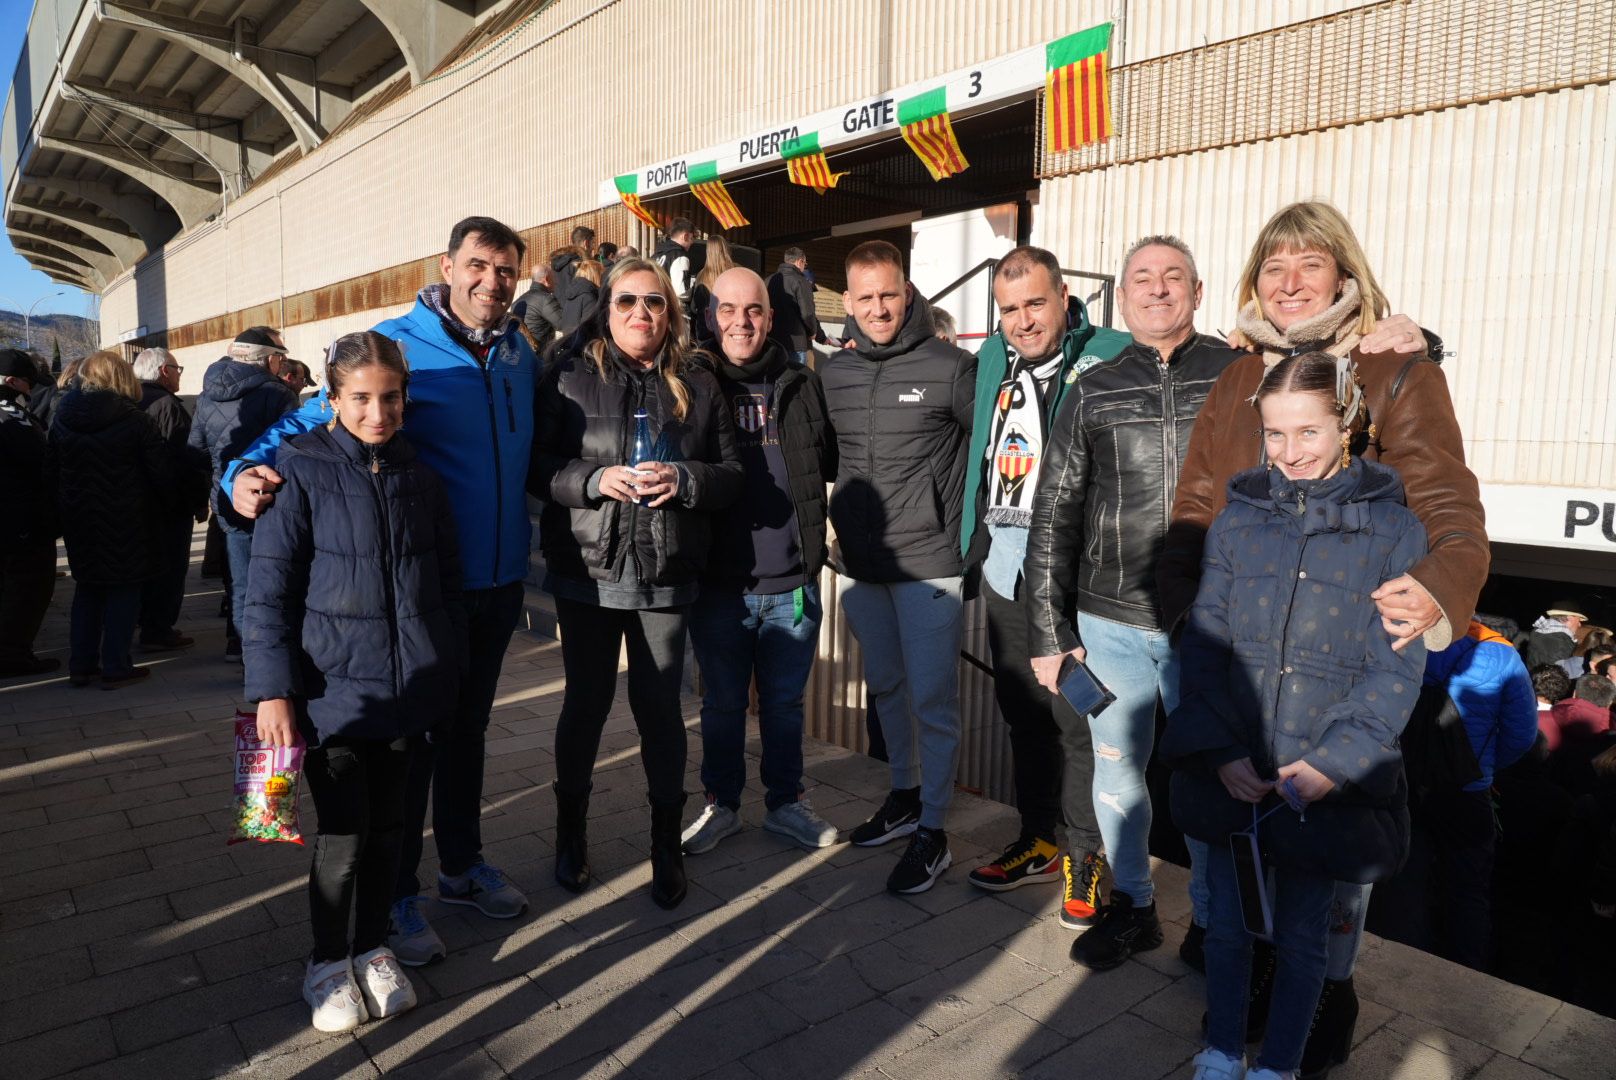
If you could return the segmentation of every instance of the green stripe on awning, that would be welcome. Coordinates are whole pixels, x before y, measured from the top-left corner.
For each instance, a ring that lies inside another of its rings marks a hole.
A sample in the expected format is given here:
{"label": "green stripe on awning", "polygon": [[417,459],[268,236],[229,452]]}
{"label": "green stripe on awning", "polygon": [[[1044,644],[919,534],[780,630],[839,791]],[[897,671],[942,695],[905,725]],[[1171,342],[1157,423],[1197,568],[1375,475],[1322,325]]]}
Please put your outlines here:
{"label": "green stripe on awning", "polygon": [[941,86],[898,103],[898,120],[900,125],[904,126],[926,120],[948,111],[945,87]]}
{"label": "green stripe on awning", "polygon": [[619,193],[623,195],[630,195],[637,194],[637,173],[631,173],[615,177],[614,182]]}
{"label": "green stripe on awning", "polygon": [[789,160],[821,153],[818,132],[814,131],[803,134],[795,138],[787,140],[782,146],[780,151],[782,159]]}
{"label": "green stripe on awning", "polygon": [[1112,23],[1105,23],[1047,43],[1046,48],[1046,70],[1055,70],[1077,62],[1102,52],[1108,49],[1112,30]]}
{"label": "green stripe on awning", "polygon": [[703,163],[690,165],[687,174],[687,182],[692,185],[711,182],[719,179],[719,173],[716,160]]}

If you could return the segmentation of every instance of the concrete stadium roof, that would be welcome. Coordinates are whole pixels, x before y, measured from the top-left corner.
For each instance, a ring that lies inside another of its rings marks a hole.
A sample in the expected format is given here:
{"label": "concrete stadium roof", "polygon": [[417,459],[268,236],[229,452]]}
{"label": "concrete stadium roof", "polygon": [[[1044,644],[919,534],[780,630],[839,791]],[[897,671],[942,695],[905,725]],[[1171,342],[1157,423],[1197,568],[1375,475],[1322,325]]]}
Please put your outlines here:
{"label": "concrete stadium roof", "polygon": [[215,215],[285,154],[312,151],[369,95],[407,71],[411,84],[420,82],[461,46],[486,14],[512,6],[513,0],[92,0],[81,3],[39,0],[11,87],[6,119],[18,142],[7,146],[4,219],[19,252],[46,273],[104,285],[178,233]]}

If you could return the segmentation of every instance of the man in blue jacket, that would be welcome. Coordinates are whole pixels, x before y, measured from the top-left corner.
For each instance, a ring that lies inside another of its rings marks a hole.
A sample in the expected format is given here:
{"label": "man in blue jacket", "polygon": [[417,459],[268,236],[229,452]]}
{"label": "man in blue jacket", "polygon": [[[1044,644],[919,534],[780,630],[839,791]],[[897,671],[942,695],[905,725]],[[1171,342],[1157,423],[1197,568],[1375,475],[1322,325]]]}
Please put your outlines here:
{"label": "man in blue jacket", "polygon": [[[469,217],[455,224],[439,267],[445,282],[423,287],[411,312],[376,325],[375,330],[399,342],[411,370],[406,420],[409,437],[422,459],[443,477],[454,513],[463,566],[468,629],[463,674],[455,713],[434,724],[430,750],[413,762],[407,790],[407,817],[389,944],[402,963],[418,967],[445,955],[445,946],[426,920],[418,873],[428,796],[433,786],[433,824],[440,861],[437,896],[445,903],[470,905],[493,918],[513,918],[526,909],[526,897],[483,858],[479,816],[484,774],[484,740],[502,661],[520,614],[530,546],[530,527],[524,487],[533,431],[533,394],[539,363],[509,313],[526,244],[508,226],[488,217]],[[225,473],[224,484],[238,513],[252,518],[271,505],[280,478],[272,468],[279,443],[333,418],[323,392],[270,429]]]}

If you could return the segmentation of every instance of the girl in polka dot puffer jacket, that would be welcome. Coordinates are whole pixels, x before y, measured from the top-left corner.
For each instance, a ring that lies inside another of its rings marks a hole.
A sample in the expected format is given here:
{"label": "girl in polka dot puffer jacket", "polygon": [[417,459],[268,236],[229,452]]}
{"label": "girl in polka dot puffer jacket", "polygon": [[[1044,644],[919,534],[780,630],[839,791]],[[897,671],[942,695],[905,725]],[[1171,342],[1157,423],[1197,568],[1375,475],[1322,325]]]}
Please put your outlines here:
{"label": "girl in polka dot puffer jacket", "polygon": [[1318,352],[1289,357],[1269,370],[1253,399],[1261,418],[1267,466],[1238,474],[1229,483],[1228,505],[1208,532],[1199,591],[1181,643],[1181,703],[1169,719],[1159,751],[1176,769],[1172,784],[1173,819],[1184,832],[1209,844],[1210,920],[1206,940],[1210,1050],[1242,1059],[1250,946],[1236,886],[1231,834],[1255,828],[1271,879],[1273,938],[1277,954],[1267,1035],[1258,1063],[1281,1075],[1296,1067],[1322,986],[1334,881],[1370,883],[1394,873],[1408,853],[1408,821],[1399,737],[1418,696],[1425,656],[1419,639],[1395,652],[1370,595],[1380,584],[1409,570],[1426,552],[1424,529],[1405,505],[1397,472],[1349,452],[1369,424],[1349,361]]}

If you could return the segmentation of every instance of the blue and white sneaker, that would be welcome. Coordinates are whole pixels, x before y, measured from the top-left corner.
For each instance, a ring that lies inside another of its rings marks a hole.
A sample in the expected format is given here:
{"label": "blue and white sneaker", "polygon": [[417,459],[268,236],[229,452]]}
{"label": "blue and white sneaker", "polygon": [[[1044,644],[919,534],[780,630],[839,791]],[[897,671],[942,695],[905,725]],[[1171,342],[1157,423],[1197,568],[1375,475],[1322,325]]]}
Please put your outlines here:
{"label": "blue and white sneaker", "polygon": [[422,910],[427,898],[419,895],[400,899],[393,904],[390,913],[388,946],[401,964],[413,967],[424,966],[446,957],[446,946],[433,929]]}
{"label": "blue and white sneaker", "polygon": [[509,882],[499,869],[486,863],[480,862],[471,867],[465,874],[452,877],[438,873],[439,897],[442,902],[476,907],[483,914],[491,918],[508,919],[521,915],[528,907],[527,898]]}

